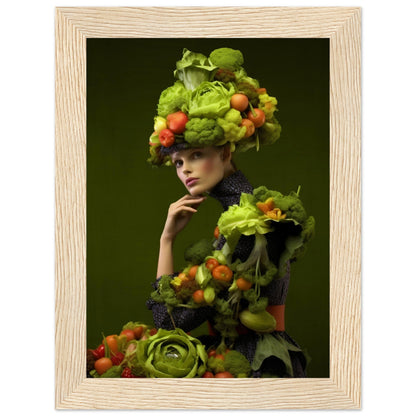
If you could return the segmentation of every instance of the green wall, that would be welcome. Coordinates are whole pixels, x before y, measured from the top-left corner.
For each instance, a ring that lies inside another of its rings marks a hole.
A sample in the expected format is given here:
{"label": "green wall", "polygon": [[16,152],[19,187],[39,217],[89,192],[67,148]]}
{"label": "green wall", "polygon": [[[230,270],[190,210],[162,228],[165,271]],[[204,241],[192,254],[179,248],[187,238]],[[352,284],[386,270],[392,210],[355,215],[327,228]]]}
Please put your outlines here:
{"label": "green wall", "polygon": [[[261,185],[286,193],[301,186],[300,194],[308,213],[316,218],[316,236],[304,258],[293,264],[291,282],[286,307],[286,331],[296,339],[312,358],[307,374],[311,377],[329,377],[329,39],[197,39],[87,39],[87,347],[96,347],[101,341],[101,334],[118,333],[125,322],[135,319],[152,325],[152,316],[144,304],[152,289],[151,282],[155,279],[159,240],[169,204],[184,195],[185,189],[176,177],[172,168],[152,168],[146,161],[148,154],[148,139],[153,130],[153,121],[160,92],[174,83],[173,71],[185,48],[208,55],[213,48],[229,47],[241,50],[245,58],[244,69],[279,100],[278,118],[282,125],[282,136],[274,145],[236,155],[235,162],[255,187]],[[178,238],[175,247],[176,268],[182,267],[183,250],[192,241],[206,236],[210,237],[222,210],[218,201],[208,199]],[[203,331],[204,327],[197,330],[195,335]]]}

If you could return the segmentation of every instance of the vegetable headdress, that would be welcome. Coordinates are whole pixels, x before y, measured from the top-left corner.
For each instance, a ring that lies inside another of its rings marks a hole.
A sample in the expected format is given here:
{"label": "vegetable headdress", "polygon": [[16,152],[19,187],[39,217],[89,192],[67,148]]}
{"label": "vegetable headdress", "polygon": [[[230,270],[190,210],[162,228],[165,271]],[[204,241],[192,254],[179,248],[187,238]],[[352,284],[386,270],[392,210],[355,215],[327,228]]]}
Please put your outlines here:
{"label": "vegetable headdress", "polygon": [[241,51],[228,48],[221,48],[211,51],[210,57],[184,49],[182,59],[176,63],[175,80],[174,84],[162,91],[157,107],[157,114],[154,119],[154,131],[149,139],[150,151],[149,162],[154,165],[171,165],[170,154],[174,151],[190,147],[197,147],[211,145],[218,146],[229,144],[232,151],[245,151],[254,147],[258,150],[260,146],[273,143],[280,137],[281,127],[275,116],[277,109],[277,99],[269,95],[256,79],[249,77],[243,67],[244,59]]}

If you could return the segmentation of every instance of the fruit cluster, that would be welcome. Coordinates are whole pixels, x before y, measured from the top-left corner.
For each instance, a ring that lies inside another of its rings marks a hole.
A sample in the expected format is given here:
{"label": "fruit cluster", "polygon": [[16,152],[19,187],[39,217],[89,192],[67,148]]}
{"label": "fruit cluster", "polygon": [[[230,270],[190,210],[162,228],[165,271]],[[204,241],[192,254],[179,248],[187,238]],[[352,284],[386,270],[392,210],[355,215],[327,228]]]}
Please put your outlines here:
{"label": "fruit cluster", "polygon": [[128,361],[126,356],[129,352],[129,342],[133,340],[142,341],[146,340],[158,331],[154,328],[150,328],[146,325],[141,323],[129,322],[123,326],[122,331],[118,334],[103,336],[102,342],[96,349],[87,349],[87,377],[99,377],[105,374],[109,377],[117,377],[128,378],[139,377],[132,372],[128,365]]}

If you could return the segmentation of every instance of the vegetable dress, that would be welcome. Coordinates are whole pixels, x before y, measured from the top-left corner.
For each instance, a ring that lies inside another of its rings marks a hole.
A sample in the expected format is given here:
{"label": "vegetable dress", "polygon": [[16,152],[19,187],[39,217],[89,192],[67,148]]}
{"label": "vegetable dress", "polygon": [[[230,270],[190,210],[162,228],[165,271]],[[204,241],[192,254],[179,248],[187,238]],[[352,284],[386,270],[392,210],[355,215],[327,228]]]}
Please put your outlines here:
{"label": "vegetable dress", "polygon": [[[300,347],[284,330],[284,306],[288,290],[290,278],[290,259],[284,263],[284,273],[280,278],[272,280],[267,286],[262,286],[260,299],[268,299],[266,308],[275,315],[275,331],[265,333],[252,330],[239,323],[237,330],[238,334],[233,343],[234,348],[246,356],[252,367],[254,376],[295,377],[306,377],[306,368],[307,360]],[[173,329],[173,323],[185,331],[191,331],[206,321],[210,322],[211,334],[199,338],[207,347],[220,344],[221,337],[214,327],[215,308],[209,305],[196,308],[176,307],[169,313],[166,305],[151,299],[147,303],[148,308],[152,310],[155,324],[158,328]],[[237,171],[225,178],[210,192],[210,196],[218,200],[226,213],[231,206],[238,207],[242,194],[253,194],[253,188],[241,171]],[[270,259],[275,266],[279,266],[281,256],[287,254],[286,246],[287,240],[295,235],[301,235],[300,231],[292,230],[293,223],[280,224],[275,221],[275,227],[265,234],[267,242],[267,252]],[[232,262],[246,262],[253,250],[255,235],[241,236],[231,256]],[[219,235],[215,247],[217,251],[223,249],[226,242],[225,236]],[[302,244],[306,242],[307,237],[304,232]],[[158,281],[153,288],[158,289]],[[303,214],[307,221],[310,217]]]}

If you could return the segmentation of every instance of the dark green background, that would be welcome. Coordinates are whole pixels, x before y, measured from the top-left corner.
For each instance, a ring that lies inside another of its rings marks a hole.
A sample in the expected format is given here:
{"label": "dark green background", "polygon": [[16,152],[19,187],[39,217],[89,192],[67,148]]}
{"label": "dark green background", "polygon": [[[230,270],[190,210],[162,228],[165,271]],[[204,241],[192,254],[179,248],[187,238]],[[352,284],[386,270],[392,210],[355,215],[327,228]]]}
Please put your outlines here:
{"label": "dark green background", "polygon": [[[241,50],[245,59],[244,67],[250,76],[259,80],[262,87],[278,99],[278,118],[282,125],[282,136],[274,145],[236,155],[235,162],[255,187],[261,185],[286,193],[301,186],[301,197],[307,210],[316,220],[316,235],[304,257],[292,266],[291,284],[286,305],[286,329],[311,356],[308,377],[329,377],[329,39],[187,39],[87,39],[87,347],[96,347],[101,341],[101,334],[118,333],[125,322],[135,319],[153,325],[151,312],[145,306],[156,272],[159,239],[164,223],[168,205],[185,194],[185,189],[176,177],[173,168],[152,168],[146,161],[148,154],[148,139],[153,130],[153,121],[160,92],[174,83],[173,71],[185,48],[208,55],[214,48],[229,47]],[[177,239],[175,247],[175,265],[178,270],[183,264],[183,250],[190,243],[200,238],[211,236],[222,209],[217,201],[208,198],[188,226]],[[201,333],[203,326],[194,333]]]}

